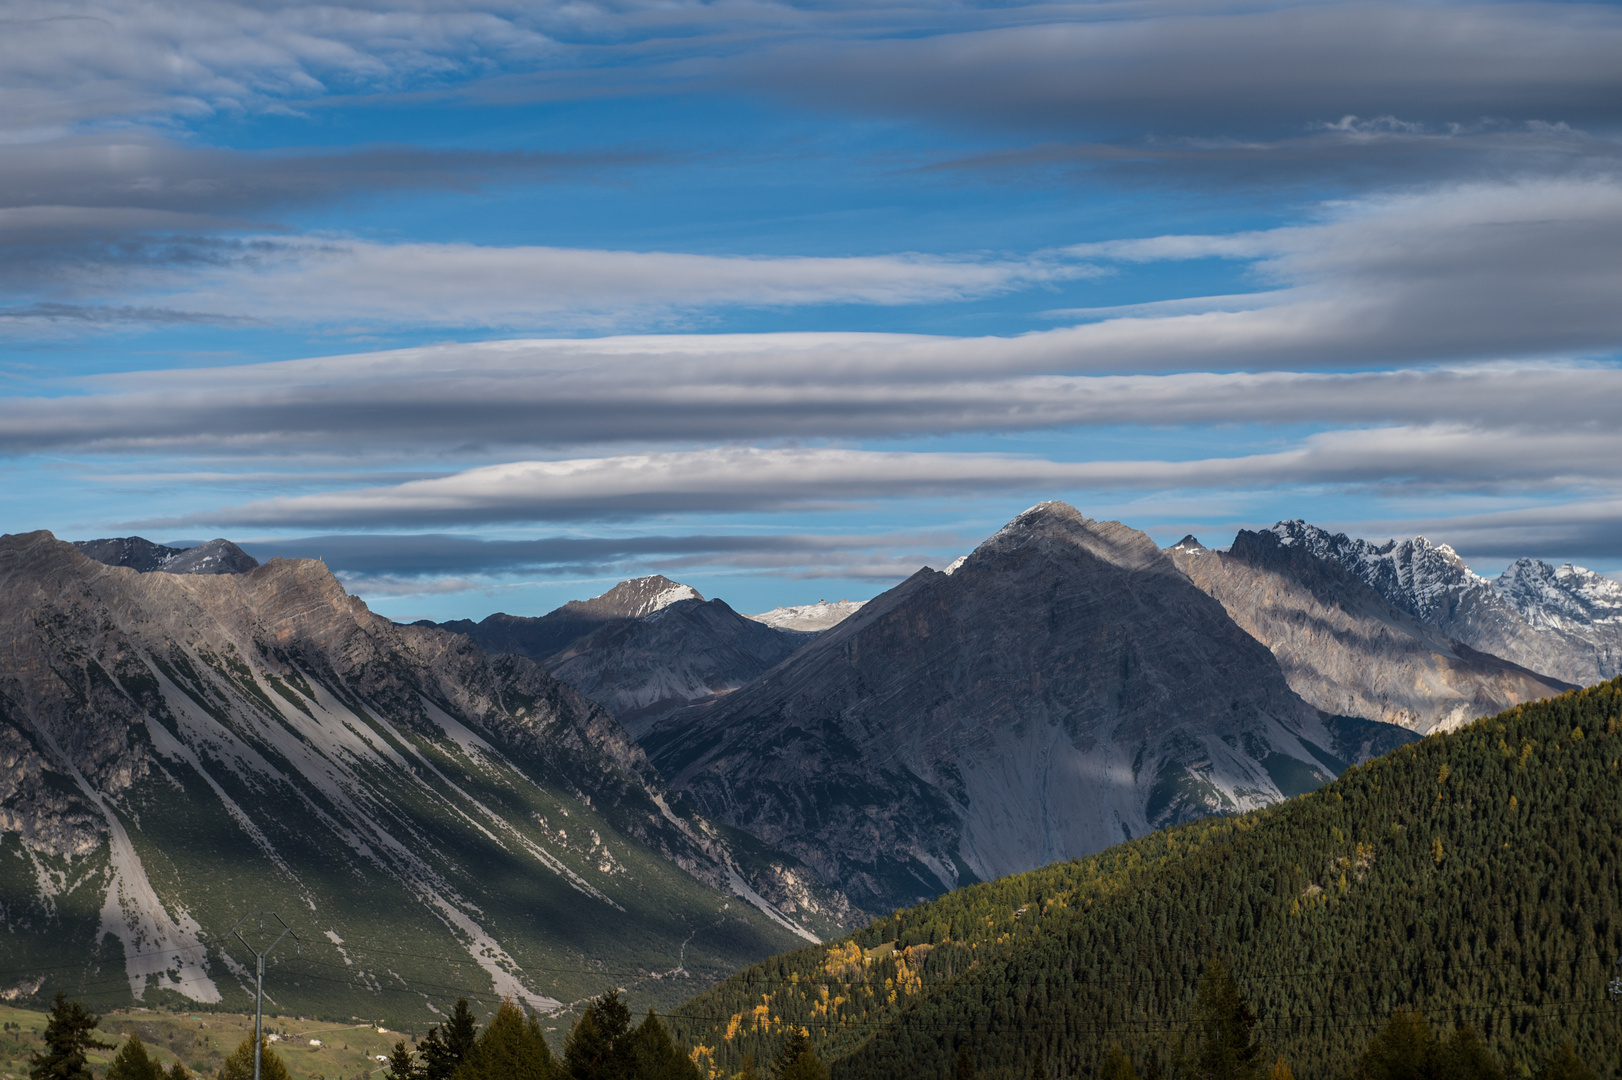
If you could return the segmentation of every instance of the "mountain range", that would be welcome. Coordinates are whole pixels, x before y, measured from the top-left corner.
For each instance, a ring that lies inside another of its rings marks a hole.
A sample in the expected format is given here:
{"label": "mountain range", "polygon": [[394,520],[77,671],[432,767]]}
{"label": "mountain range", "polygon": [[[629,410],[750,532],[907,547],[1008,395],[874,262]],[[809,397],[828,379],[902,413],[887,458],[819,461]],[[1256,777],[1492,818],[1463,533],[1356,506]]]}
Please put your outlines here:
{"label": "mountain range", "polygon": [[445,1000],[511,995],[542,1010],[618,987],[665,1007],[748,961],[841,927],[849,906],[785,857],[694,813],[674,795],[611,714],[522,656],[487,654],[464,636],[429,627],[399,626],[370,612],[317,561],[280,559],[237,573],[176,573],[106,565],[44,532],[0,537],[0,910],[7,929],[6,996],[20,998],[62,985],[92,1000],[247,1004],[252,958],[224,935],[241,914],[273,909],[299,929],[299,945],[276,956],[266,989],[278,1010],[349,1015],[358,996],[373,1001],[366,1012],[421,1026]]}
{"label": "mountain range", "polygon": [[[1424,538],[1373,545],[1295,521],[1240,535],[1223,551],[1189,538],[1163,551],[1141,532],[1044,502],[941,571],[926,568],[871,601],[809,604],[751,616],[663,576],[634,579],[545,615],[401,626],[371,614],[317,561],[257,561],[227,540],[174,549],[133,537],[65,545],[43,532],[0,538],[0,906],[19,946],[12,997],[62,983],[113,997],[240,1001],[243,959],[216,938],[249,900],[296,913],[312,940],[279,970],[295,984],[280,998],[316,1012],[361,992],[417,1017],[452,989],[564,1005],[617,984],[642,1001],[670,1003],[746,961],[957,887],[1085,855],[1179,822],[1270,806],[1408,741],[1614,671],[1622,588],[1583,569],[1522,560],[1491,582]],[[402,935],[426,944],[413,957],[391,954]]]}

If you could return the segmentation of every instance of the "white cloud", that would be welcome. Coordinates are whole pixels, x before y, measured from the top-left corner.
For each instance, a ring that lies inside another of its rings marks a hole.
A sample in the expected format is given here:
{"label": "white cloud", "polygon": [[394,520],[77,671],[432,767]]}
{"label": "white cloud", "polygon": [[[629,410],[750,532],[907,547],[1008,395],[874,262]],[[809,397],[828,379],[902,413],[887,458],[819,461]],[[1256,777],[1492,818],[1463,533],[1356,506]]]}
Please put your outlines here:
{"label": "white cloud", "polygon": [[380,244],[340,239],[308,240],[279,246],[273,253],[252,253],[224,275],[206,273],[199,282],[164,291],[167,303],[187,309],[256,317],[284,324],[381,323],[391,326],[519,326],[606,321],[730,305],[779,306],[838,303],[897,304],[962,300],[1077,276],[1088,271],[1074,263],[985,261],[914,255],[847,257],[757,257],[533,247],[496,247],[467,244]]}
{"label": "white cloud", "polygon": [[846,504],[867,500],[1029,491],[1041,493],[1127,488],[1139,490],[1318,484],[1362,487],[1387,485],[1509,491],[1553,485],[1622,485],[1622,433],[1613,429],[1510,432],[1431,426],[1324,432],[1276,453],[1179,461],[1153,460],[1067,462],[993,454],[885,452],[838,449],[722,448],[548,461],[522,461],[471,469],[454,475],[387,486],[272,499],[156,523],[163,526],[211,524],[292,527],[319,525],[374,526],[594,519],[718,511],[771,511]]}

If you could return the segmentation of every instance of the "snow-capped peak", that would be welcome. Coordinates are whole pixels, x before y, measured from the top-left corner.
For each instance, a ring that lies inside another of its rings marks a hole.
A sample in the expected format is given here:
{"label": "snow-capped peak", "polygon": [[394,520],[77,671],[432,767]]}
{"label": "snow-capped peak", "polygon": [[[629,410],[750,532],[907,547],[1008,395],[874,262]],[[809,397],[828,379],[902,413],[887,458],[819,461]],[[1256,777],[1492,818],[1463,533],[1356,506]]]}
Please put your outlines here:
{"label": "snow-capped peak", "polygon": [[1622,622],[1622,584],[1568,562],[1557,568],[1537,559],[1523,558],[1515,561],[1492,583],[1493,590],[1510,603],[1535,627],[1582,625]]}
{"label": "snow-capped peak", "polygon": [[862,607],[865,601],[840,600],[831,602],[819,599],[815,604],[784,606],[759,614],[744,616],[777,629],[814,632],[828,629],[843,621]]}

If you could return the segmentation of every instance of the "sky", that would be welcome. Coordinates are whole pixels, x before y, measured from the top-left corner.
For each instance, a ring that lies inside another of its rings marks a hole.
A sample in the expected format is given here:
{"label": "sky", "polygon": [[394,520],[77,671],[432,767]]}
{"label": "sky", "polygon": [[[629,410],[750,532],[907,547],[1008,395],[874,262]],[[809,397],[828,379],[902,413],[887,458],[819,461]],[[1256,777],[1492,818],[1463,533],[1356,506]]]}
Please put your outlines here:
{"label": "sky", "polygon": [[1373,540],[1425,534],[1489,576],[1523,555],[1622,575],[1622,10],[1612,3],[787,2],[663,0],[359,3],[10,0],[0,34],[0,532],[47,530],[66,540],[135,535],[178,546],[228,536],[258,557],[319,557],[376,611],[400,620],[540,613],[633,576],[660,572],[745,610],[878,594],[924,565],[945,566],[1034,502],[1058,498],[1171,544],[1190,532],[1209,546],[1292,517]]}

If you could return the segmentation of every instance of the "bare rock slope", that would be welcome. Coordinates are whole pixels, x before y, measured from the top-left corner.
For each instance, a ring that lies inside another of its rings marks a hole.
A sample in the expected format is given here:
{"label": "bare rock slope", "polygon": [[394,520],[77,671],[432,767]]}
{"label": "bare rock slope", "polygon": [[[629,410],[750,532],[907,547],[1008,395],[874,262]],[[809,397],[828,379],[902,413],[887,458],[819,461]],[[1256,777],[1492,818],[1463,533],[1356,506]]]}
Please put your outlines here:
{"label": "bare rock slope", "polygon": [[1045,503],[1018,517],[947,574],[925,568],[829,631],[780,666],[727,697],[671,715],[641,739],[667,778],[707,812],[799,857],[825,882],[840,882],[862,906],[881,910],[965,884],[1085,854],[1153,828],[1211,813],[1262,806],[1318,785],[1343,767],[1345,757],[1414,737],[1398,729],[1365,722],[1340,731],[1290,689],[1273,655],[1187,579],[1147,536],[1117,523],[1090,521],[1063,503]]}
{"label": "bare rock slope", "polygon": [[1422,733],[1449,729],[1524,702],[1570,690],[1570,685],[1468,647],[1391,602],[1335,560],[1325,560],[1300,545],[1283,543],[1278,533],[1241,531],[1227,552],[1208,551],[1190,536],[1167,552],[1196,586],[1220,602],[1234,621],[1274,653],[1292,689],[1321,710],[1398,724]]}
{"label": "bare rock slope", "polygon": [[490,656],[463,637],[428,627],[401,627],[371,613],[317,562],[277,560],[239,574],[181,575],[107,566],[42,532],[0,538],[0,912],[10,932],[4,990],[25,996],[60,986],[105,1003],[246,1002],[243,960],[222,937],[244,911],[276,909],[297,926],[303,954],[282,960],[274,993],[281,1009],[428,1020],[430,1001],[508,993],[542,1010],[620,985],[647,1002],[675,1003],[702,981],[809,937],[808,925],[837,929],[841,898],[813,886],[803,868],[684,809],[613,716],[521,656]]}

